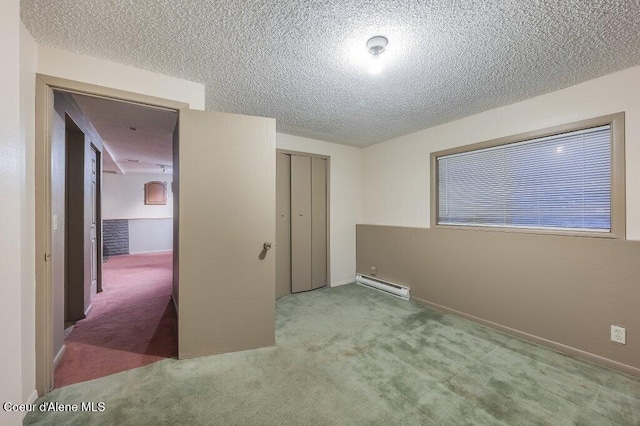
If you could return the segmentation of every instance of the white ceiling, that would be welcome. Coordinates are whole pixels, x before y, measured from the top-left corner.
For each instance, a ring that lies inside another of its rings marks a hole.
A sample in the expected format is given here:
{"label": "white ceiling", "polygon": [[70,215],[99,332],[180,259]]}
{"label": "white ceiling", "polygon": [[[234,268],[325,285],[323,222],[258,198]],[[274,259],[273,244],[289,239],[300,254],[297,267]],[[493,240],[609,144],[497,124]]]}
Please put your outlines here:
{"label": "white ceiling", "polygon": [[74,94],[73,98],[92,124],[102,139],[106,150],[103,157],[103,163],[104,171],[120,173],[163,173],[160,165],[169,166],[165,168],[166,173],[172,173],[173,156],[172,151],[173,133],[177,120],[177,112],[139,105],[94,97]]}
{"label": "white ceiling", "polygon": [[[364,146],[485,110],[546,93],[640,63],[640,0],[381,0],[217,0],[142,0],[132,1],[76,0],[22,0],[22,19],[34,37],[40,43],[206,84],[206,109],[274,117],[281,132],[359,146]],[[382,54],[385,68],[380,75],[368,75],[365,64],[371,59],[364,46],[369,37],[381,34],[389,39],[388,51]]]}

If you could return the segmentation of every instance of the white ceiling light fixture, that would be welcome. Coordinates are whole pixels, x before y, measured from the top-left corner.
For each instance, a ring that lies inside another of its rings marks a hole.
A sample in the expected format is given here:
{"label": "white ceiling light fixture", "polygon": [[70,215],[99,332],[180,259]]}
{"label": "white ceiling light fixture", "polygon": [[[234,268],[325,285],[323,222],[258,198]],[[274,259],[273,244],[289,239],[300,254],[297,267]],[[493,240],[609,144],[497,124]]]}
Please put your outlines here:
{"label": "white ceiling light fixture", "polygon": [[380,56],[385,50],[388,44],[388,39],[383,36],[374,36],[367,41],[366,45],[368,50],[373,56],[369,65],[368,70],[370,74],[379,74],[382,70],[382,62]]}

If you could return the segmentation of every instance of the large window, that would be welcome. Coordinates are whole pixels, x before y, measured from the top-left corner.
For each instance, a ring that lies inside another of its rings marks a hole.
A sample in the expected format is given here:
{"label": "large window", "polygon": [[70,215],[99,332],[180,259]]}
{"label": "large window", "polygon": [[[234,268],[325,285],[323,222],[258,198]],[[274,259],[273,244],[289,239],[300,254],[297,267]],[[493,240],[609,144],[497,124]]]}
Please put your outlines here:
{"label": "large window", "polygon": [[561,127],[436,153],[432,154],[432,165],[435,169],[435,200],[436,226],[467,226],[543,230],[556,233],[588,233],[594,235],[624,237],[624,180],[623,113]]}

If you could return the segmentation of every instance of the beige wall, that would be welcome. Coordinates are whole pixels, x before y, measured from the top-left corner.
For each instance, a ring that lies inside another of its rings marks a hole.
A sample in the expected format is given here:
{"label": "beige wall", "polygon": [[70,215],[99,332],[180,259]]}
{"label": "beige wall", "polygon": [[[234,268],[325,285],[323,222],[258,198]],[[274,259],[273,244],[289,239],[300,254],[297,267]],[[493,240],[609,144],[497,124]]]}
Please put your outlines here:
{"label": "beige wall", "polygon": [[[4,342],[0,346],[0,375],[3,379],[0,383],[0,399],[17,402],[22,400],[22,363],[21,359],[22,335],[22,324],[16,324],[16,318],[21,318],[21,289],[22,277],[20,252],[21,248],[21,197],[25,190],[24,174],[21,163],[24,153],[24,143],[20,139],[20,114],[17,106],[20,101],[20,52],[19,1],[13,0],[3,4],[3,9],[0,15],[0,49],[3,53],[3,65],[0,69],[0,79],[3,83],[0,98],[0,180],[0,248],[2,252],[0,259],[0,268],[3,272],[3,296],[0,300],[0,330]],[[0,411],[0,420],[9,422],[9,415]],[[13,416],[12,421],[17,423],[18,416]]]}
{"label": "beige wall", "polygon": [[[359,271],[366,274],[377,263],[380,278],[400,280],[414,289],[413,295],[425,302],[507,329],[517,334],[549,343],[560,349],[618,367],[626,365],[638,375],[640,348],[633,342],[637,337],[637,307],[629,300],[638,300],[637,285],[640,280],[637,242],[577,237],[549,237],[490,231],[427,229],[430,225],[430,153],[436,151],[624,111],[626,128],[626,204],[627,240],[640,240],[640,67],[635,67],[562,90],[424,130],[363,149],[363,177],[362,181],[363,223],[394,226],[388,227],[363,227],[358,251]],[[609,325],[627,326],[628,345],[622,347],[609,341]],[[370,240],[363,236],[381,232],[385,235]],[[559,251],[553,247],[566,247]]]}
{"label": "beige wall", "polygon": [[[102,198],[102,212],[104,220],[113,219],[173,218],[173,194],[170,186],[174,177],[170,174],[151,174],[141,173],[115,174],[105,173],[103,177]],[[167,205],[144,205],[144,184],[151,181],[167,182]]]}
{"label": "beige wall", "polygon": [[277,133],[276,138],[277,148],[330,156],[329,196],[330,220],[330,262],[331,274],[329,281],[331,286],[341,285],[353,282],[355,275],[355,224],[361,222],[361,149],[312,139]]}
{"label": "beige wall", "polygon": [[362,181],[363,223],[421,227],[429,227],[430,217],[429,211],[430,188],[429,157],[431,152],[549,127],[622,111],[626,111],[626,173],[627,209],[627,239],[640,240],[640,67],[635,67],[562,90],[424,130],[363,149],[363,177]]}
{"label": "beige wall", "polygon": [[20,27],[20,48],[21,52],[20,67],[20,118],[21,134],[20,138],[24,147],[22,164],[24,176],[25,188],[22,195],[21,228],[22,304],[22,380],[23,386],[22,393],[23,401],[31,400],[35,395],[35,355],[34,351],[35,343],[35,306],[33,302],[35,298],[35,247],[32,243],[35,239],[35,174],[34,170],[35,108],[34,104],[35,94],[35,79],[34,74],[37,67],[37,44],[25,27],[21,22]]}
{"label": "beige wall", "polygon": [[[0,122],[0,203],[1,235],[0,244],[3,296],[0,300],[0,320],[3,343],[0,347],[0,400],[18,403],[25,403],[35,399],[35,224],[34,154],[35,150],[35,72],[57,76],[187,103],[196,109],[204,108],[204,89],[203,85],[72,53],[37,45],[21,22],[19,16],[19,0],[7,0],[3,4],[0,16],[0,45],[5,61],[0,69],[0,78],[3,82],[0,109],[3,118]],[[7,413],[0,409],[0,424],[20,424],[22,415]]]}
{"label": "beige wall", "polygon": [[[370,268],[376,266],[378,278],[410,286],[412,299],[476,320],[568,353],[640,376],[640,346],[637,303],[640,298],[640,242],[615,239],[461,230],[358,225],[358,272],[370,275]],[[609,341],[611,324],[627,328],[627,344],[623,345]]]}
{"label": "beige wall", "polygon": [[203,110],[205,103],[205,92],[202,84],[176,78],[131,67],[112,62],[38,44],[38,73],[93,84],[176,101],[188,103],[191,109]]}
{"label": "beige wall", "polygon": [[[32,97],[36,81],[29,78],[35,69],[36,59],[33,53],[33,41],[21,25],[19,17],[19,0],[4,1],[0,18],[0,50],[3,54],[3,64],[0,68],[0,79],[3,83],[0,95],[0,192],[0,262],[2,294],[0,301],[0,334],[3,340],[0,349],[0,402],[26,403],[33,397],[35,389],[35,378],[34,374],[35,360],[33,346],[35,329],[33,311],[35,281],[33,267],[33,217],[34,213],[32,195],[33,150],[27,142],[33,135],[34,102]],[[23,415],[16,413],[7,413],[0,409],[0,424],[20,424]]]}

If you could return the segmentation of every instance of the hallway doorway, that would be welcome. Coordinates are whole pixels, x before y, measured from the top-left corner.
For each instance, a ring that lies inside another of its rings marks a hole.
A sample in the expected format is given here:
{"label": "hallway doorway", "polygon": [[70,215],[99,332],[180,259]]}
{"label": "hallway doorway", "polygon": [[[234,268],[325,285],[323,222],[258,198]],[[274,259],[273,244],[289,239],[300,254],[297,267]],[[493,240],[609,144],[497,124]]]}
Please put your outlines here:
{"label": "hallway doorway", "polygon": [[[134,230],[153,235],[151,241],[139,238],[135,251],[139,253],[146,246],[148,252],[155,251],[149,244],[159,246],[161,262],[153,263],[162,277],[134,283],[140,288],[155,283],[155,288],[146,293],[156,311],[150,315],[148,308],[145,328],[153,327],[151,337],[139,332],[137,346],[124,334],[104,345],[107,329],[124,329],[108,319],[117,317],[128,323],[136,322],[136,312],[124,311],[133,317],[124,320],[121,302],[133,300],[131,291],[118,289],[118,284],[128,281],[110,278],[107,291],[103,292],[103,197],[103,176],[134,174],[146,181],[146,176],[137,173],[153,167],[156,176],[162,176],[165,188],[171,191],[174,135],[177,128],[177,110],[186,106],[180,103],[104,89],[78,83],[38,76],[36,177],[37,233],[36,248],[45,251],[44,262],[37,264],[36,317],[36,368],[38,393],[42,396],[54,387],[108,374],[146,364],[156,359],[177,356],[177,321],[172,296],[173,207],[171,202],[163,204],[164,212],[161,222],[162,232],[147,232],[154,225],[143,220],[137,221],[143,226],[133,226]],[[133,132],[132,128],[148,128],[160,122],[164,138],[159,138],[157,132],[142,132],[157,145],[164,144],[162,149],[136,146],[135,138],[113,135],[118,131]],[[117,156],[124,157],[117,144],[127,145],[126,159],[136,159],[135,152],[153,157],[148,161],[137,161],[129,167],[120,165]],[[68,370],[70,365],[75,373],[80,373],[76,378],[54,379],[56,367]],[[117,344],[122,352],[116,356],[98,356],[97,352],[114,349]],[[115,265],[106,271],[117,278],[123,275]],[[144,184],[140,184],[138,202],[145,204]],[[110,204],[122,194],[111,190]],[[127,350],[137,360],[133,363],[127,361]],[[168,344],[169,348],[158,349],[158,342]],[[94,350],[89,357],[85,352],[91,345]],[[119,366],[113,365],[112,359],[122,360]],[[99,116],[111,122],[107,128]],[[145,275],[152,276],[147,263]],[[140,308],[145,304],[138,300]]]}
{"label": "hallway doorway", "polygon": [[[269,252],[275,237],[275,154],[276,124],[275,119],[192,109],[182,103],[37,74],[36,85],[36,379],[38,394],[43,395],[52,390],[54,375],[54,339],[64,336],[53,329],[62,323],[53,318],[59,310],[57,295],[62,294],[54,283],[59,273],[54,264],[63,252],[53,241],[52,218],[52,169],[60,164],[53,157],[52,140],[54,91],[93,96],[179,113],[179,124],[173,132],[174,150],[172,158],[176,173],[172,182],[157,179],[142,186],[151,206],[173,189],[173,268],[172,297],[178,313],[178,358],[183,359],[275,345],[275,256]],[[143,164],[141,160],[123,162],[120,166]],[[107,171],[106,155],[102,164]],[[128,219],[128,226],[137,227],[132,222]],[[103,172],[103,179],[111,175]]]}
{"label": "hallway doorway", "polygon": [[52,163],[51,181],[52,229],[52,312],[54,387],[60,387],[139,367],[164,359],[177,357],[177,314],[173,296],[173,253],[174,229],[173,162],[178,111],[76,93],[54,90],[51,133]]}

